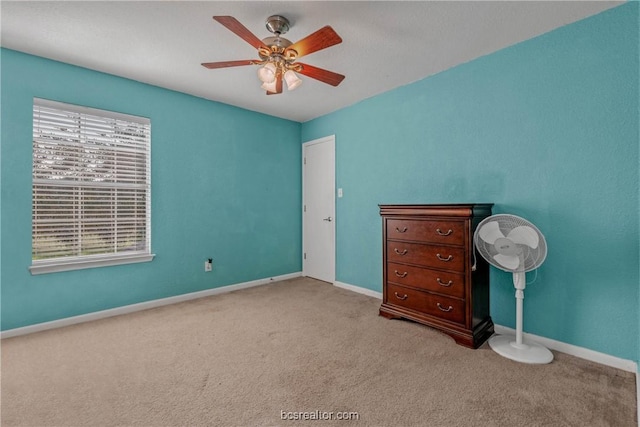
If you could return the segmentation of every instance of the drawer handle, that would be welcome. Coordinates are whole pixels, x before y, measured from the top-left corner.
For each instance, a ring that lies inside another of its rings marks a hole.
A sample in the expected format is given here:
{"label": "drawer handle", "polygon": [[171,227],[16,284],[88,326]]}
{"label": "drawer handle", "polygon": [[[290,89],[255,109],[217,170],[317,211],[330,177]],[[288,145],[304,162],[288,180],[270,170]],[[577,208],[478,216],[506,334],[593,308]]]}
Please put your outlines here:
{"label": "drawer handle", "polygon": [[451,286],[453,282],[450,280],[446,283],[442,282],[440,278],[439,277],[436,279],[439,285],[440,284],[442,286],[447,287]]}
{"label": "drawer handle", "polygon": [[408,229],[407,227],[403,227],[403,229],[401,230],[397,227],[395,228],[397,232],[401,233],[405,233]]}
{"label": "drawer handle", "polygon": [[400,273],[396,270],[395,271],[395,275],[400,278],[403,278],[407,276],[408,272]]}
{"label": "drawer handle", "polygon": [[397,299],[403,300],[407,299],[408,295],[406,294],[405,294],[402,296],[401,296],[396,292],[395,291],[395,295]]}
{"label": "drawer handle", "polygon": [[447,308],[446,309],[442,307],[440,303],[438,301],[437,306],[441,311],[446,312],[450,312],[453,308],[454,307],[450,306]]}
{"label": "drawer handle", "polygon": [[409,251],[406,249],[405,248],[402,252],[400,251],[396,248],[394,248],[394,252],[399,255],[404,255]]}
{"label": "drawer handle", "polygon": [[449,254],[447,258],[442,257],[440,253],[436,254],[437,258],[442,261],[447,262],[451,261],[453,258],[453,256]]}
{"label": "drawer handle", "polygon": [[442,232],[440,228],[439,227],[436,231],[439,235],[443,236],[447,236],[450,235],[453,231],[454,230],[450,229],[446,232]]}

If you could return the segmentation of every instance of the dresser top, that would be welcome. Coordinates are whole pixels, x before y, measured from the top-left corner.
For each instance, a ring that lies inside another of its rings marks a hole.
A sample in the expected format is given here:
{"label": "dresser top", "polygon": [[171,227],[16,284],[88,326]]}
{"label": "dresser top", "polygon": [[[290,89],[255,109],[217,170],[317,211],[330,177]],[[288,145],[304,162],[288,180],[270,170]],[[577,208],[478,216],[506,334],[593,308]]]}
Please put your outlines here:
{"label": "dresser top", "polygon": [[379,204],[380,215],[384,216],[389,215],[431,215],[454,216],[485,216],[491,214],[492,203],[459,203],[455,204]]}

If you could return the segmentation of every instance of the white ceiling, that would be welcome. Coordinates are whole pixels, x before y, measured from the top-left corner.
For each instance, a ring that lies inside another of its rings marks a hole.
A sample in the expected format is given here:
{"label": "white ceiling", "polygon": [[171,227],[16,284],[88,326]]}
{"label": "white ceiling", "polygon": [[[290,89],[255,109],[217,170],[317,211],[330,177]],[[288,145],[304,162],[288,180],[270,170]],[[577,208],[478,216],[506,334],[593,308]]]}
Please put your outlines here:
{"label": "white ceiling", "polygon": [[[623,3],[599,1],[526,2],[522,1],[471,2],[321,1],[258,2],[240,1],[154,1],[150,2],[82,1],[4,1],[0,2],[1,24],[1,46],[104,72],[295,121],[304,122],[389,90],[415,81]],[[266,96],[257,78],[255,65],[212,70],[203,68],[200,63],[244,59],[258,59],[253,47],[212,19],[212,15],[232,15],[260,39],[271,35],[265,27],[266,17],[281,13],[293,24],[285,37],[294,42],[329,24],[343,38],[343,43],[306,56],[303,62],[346,75],[346,79],[336,88],[303,76],[304,82],[298,89],[275,96]]]}

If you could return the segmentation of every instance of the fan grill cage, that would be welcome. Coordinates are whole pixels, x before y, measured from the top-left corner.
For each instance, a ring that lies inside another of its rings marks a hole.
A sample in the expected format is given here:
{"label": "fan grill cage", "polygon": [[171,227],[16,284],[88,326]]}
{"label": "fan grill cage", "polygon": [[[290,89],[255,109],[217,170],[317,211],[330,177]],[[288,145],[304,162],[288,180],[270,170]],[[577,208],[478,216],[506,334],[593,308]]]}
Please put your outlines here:
{"label": "fan grill cage", "polygon": [[[544,262],[547,252],[547,246],[544,236],[537,227],[527,220],[518,216],[509,214],[497,214],[486,218],[478,224],[474,233],[474,243],[478,251],[483,258],[492,265],[504,271],[517,272],[527,272],[536,269]],[[489,222],[496,222],[500,230],[504,236],[508,235],[510,231],[519,226],[526,226],[530,227],[538,234],[539,240],[538,246],[535,249],[523,244],[518,244],[518,248],[522,251],[522,261],[517,269],[509,269],[503,265],[499,264],[494,258],[498,253],[494,245],[486,242],[478,235],[480,229]]]}

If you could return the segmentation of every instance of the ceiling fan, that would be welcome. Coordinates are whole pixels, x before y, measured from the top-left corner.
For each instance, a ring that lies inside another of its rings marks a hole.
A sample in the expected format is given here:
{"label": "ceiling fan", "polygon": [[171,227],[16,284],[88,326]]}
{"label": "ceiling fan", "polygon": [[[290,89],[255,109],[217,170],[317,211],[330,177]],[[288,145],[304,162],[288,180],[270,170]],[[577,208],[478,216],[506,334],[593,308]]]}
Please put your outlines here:
{"label": "ceiling fan", "polygon": [[213,16],[213,19],[221,24],[257,49],[259,60],[242,60],[202,63],[205,68],[213,69],[249,65],[260,65],[258,76],[263,83],[261,87],[269,95],[282,93],[284,79],[289,90],[293,90],[303,82],[296,73],[304,75],[333,86],[338,86],[346,76],[337,73],[296,61],[301,57],[343,42],[340,36],[329,26],[324,27],[295,43],[280,36],[289,30],[291,24],[284,16],[274,15],[267,18],[266,27],[274,36],[265,38],[262,41],[232,16]]}

